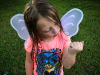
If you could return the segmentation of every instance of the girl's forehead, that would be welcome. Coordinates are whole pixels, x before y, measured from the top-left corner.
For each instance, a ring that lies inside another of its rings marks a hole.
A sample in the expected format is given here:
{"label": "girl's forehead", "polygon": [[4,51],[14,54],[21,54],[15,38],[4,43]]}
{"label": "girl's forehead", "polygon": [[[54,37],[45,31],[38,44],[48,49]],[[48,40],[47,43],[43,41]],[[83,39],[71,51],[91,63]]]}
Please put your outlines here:
{"label": "girl's forehead", "polygon": [[54,22],[54,21],[51,17],[50,20],[46,18],[42,17],[40,17],[37,22],[37,27],[40,29],[44,30],[50,27]]}

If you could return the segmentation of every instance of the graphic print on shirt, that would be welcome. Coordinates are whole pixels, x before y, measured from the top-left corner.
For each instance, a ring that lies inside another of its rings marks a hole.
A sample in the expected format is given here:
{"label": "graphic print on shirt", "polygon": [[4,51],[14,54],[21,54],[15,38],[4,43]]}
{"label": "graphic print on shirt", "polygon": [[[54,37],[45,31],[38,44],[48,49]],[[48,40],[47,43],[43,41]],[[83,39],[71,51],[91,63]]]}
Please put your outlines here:
{"label": "graphic print on shirt", "polygon": [[36,71],[38,75],[60,75],[61,71],[62,63],[62,56],[61,49],[55,48],[57,49],[50,49],[49,51],[39,50],[38,51],[38,57],[36,54],[37,58],[37,62],[38,62]]}

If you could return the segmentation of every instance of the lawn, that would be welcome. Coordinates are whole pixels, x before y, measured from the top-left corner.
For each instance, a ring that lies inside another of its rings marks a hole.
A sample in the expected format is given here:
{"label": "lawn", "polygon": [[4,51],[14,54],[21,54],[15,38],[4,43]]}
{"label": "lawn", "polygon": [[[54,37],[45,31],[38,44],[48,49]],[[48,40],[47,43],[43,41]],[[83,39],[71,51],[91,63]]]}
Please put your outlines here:
{"label": "lawn", "polygon": [[[84,17],[82,21],[79,26],[79,30],[78,34],[74,36],[71,38],[72,42],[75,41],[84,41],[84,50],[81,52],[77,54],[76,59],[76,63],[68,70],[64,69],[64,71],[65,75],[100,75],[100,37],[99,39],[100,35],[100,1],[98,0],[99,1],[79,0],[49,0],[56,8],[58,10],[60,18],[67,12],[72,9],[74,8],[78,8],[82,10],[84,14]],[[20,39],[15,30],[11,27],[10,22],[11,17],[19,13],[23,13],[25,4],[31,0],[0,0],[0,75],[3,75],[6,71],[8,74],[6,75],[25,75],[25,65],[24,67],[25,61],[25,55],[24,44],[24,40]]]}

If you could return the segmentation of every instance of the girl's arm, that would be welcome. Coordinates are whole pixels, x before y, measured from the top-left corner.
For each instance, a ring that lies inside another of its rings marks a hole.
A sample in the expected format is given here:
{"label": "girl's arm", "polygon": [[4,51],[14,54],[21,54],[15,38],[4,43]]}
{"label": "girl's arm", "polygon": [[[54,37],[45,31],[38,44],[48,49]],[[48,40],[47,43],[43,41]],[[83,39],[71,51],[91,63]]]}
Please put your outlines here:
{"label": "girl's arm", "polygon": [[63,55],[62,60],[63,66],[67,69],[71,68],[72,66],[73,64],[74,66],[76,54],[84,49],[83,48],[84,41],[81,42],[72,42],[70,45],[70,47],[65,47],[63,51]]}
{"label": "girl's arm", "polygon": [[68,51],[68,47],[65,47],[63,51],[63,53],[62,62],[65,69],[67,69],[71,68],[72,65],[74,65],[75,61],[76,54],[70,54]]}
{"label": "girl's arm", "polygon": [[32,75],[33,67],[33,61],[32,61],[30,53],[26,51],[26,58],[25,63],[26,75]]}

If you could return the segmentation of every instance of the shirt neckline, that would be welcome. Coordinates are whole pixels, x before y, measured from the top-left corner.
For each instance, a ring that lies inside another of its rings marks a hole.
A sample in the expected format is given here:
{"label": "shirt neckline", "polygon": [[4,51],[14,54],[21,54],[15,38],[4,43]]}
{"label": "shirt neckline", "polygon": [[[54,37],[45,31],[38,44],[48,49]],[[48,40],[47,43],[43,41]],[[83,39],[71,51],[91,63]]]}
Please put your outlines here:
{"label": "shirt neckline", "polygon": [[41,41],[41,43],[49,43],[54,42],[57,37],[58,37],[59,33],[58,34],[58,35],[54,37],[52,41],[49,42]]}

